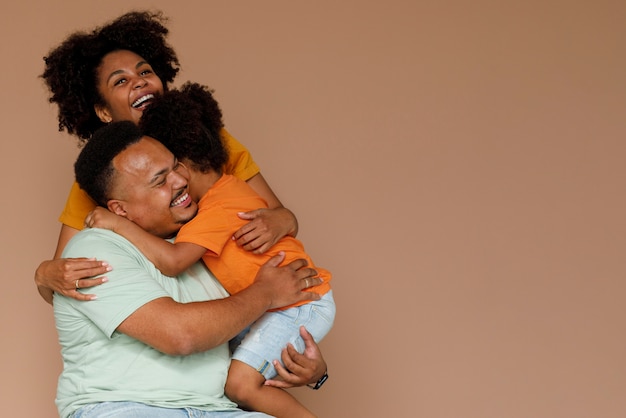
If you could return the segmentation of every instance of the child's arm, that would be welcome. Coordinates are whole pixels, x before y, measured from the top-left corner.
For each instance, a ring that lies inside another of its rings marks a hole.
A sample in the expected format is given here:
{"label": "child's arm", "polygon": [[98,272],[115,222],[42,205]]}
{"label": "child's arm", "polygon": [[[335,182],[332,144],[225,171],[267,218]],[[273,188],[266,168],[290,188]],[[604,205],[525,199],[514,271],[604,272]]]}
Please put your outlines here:
{"label": "child's arm", "polygon": [[97,207],[86,217],[85,224],[89,227],[108,229],[124,237],[137,247],[163,274],[173,277],[183,272],[201,258],[208,249],[192,243],[171,243],[147,232],[131,221],[121,216],[117,215],[102,207]]}

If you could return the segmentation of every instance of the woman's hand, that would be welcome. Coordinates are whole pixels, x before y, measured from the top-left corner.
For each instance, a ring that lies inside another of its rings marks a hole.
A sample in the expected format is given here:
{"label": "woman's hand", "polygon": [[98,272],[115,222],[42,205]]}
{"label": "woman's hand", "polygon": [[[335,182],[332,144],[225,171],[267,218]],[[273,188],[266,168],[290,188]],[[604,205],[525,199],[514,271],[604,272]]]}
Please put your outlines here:
{"label": "woman's hand", "polygon": [[258,254],[264,253],[282,238],[288,235],[296,237],[298,226],[295,215],[289,210],[283,207],[279,207],[274,209],[259,209],[248,212],[243,212],[238,214],[241,219],[250,221],[236,232],[233,236],[239,246],[248,251]]}
{"label": "woman's hand", "polygon": [[78,289],[88,288],[99,285],[107,281],[107,277],[92,278],[95,276],[106,273],[112,269],[107,262],[90,258],[60,258],[42,262],[37,269],[35,273],[35,282],[41,295],[48,303],[52,303],[52,293],[53,291],[68,297],[83,301],[95,300],[96,296],[92,294],[84,294],[78,291]]}
{"label": "woman's hand", "polygon": [[318,347],[310,333],[306,330],[304,326],[300,326],[300,334],[305,344],[305,351],[301,354],[290,344],[284,349],[281,356],[284,366],[284,368],[279,361],[274,360],[274,365],[280,379],[266,380],[264,384],[270,386],[281,388],[287,388],[316,383],[324,374],[327,370],[327,366]]}

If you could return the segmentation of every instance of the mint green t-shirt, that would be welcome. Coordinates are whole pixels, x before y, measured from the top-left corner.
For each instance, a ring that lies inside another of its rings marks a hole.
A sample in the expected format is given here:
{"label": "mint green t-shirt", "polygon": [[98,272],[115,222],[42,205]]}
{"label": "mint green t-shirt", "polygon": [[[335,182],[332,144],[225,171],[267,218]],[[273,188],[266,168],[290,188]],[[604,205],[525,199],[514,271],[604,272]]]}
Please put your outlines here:
{"label": "mint green t-shirt", "polygon": [[108,282],[86,291],[99,297],[93,301],[84,302],[54,294],[54,312],[64,366],[58,382],[56,403],[61,417],[67,417],[75,410],[87,404],[109,401],[134,401],[156,406],[176,408],[188,407],[211,411],[236,409],[236,405],[223,394],[229,365],[228,346],[224,344],[209,351],[186,356],[168,356],[137,340],[115,331],[119,324],[141,306],[157,298],[168,296],[181,303],[217,299],[229,296],[202,264],[198,263],[176,279],[165,276],[127,240],[111,231],[96,229],[85,229],[73,237],[65,248],[63,257],[96,257],[109,263],[114,269],[107,273]]}

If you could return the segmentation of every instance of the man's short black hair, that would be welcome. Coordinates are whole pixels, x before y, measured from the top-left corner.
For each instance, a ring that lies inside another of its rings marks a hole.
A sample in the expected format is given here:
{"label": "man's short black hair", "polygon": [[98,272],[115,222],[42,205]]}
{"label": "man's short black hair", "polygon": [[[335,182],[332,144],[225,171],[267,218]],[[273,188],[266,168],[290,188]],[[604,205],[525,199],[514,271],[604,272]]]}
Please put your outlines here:
{"label": "man's short black hair", "polygon": [[110,198],[109,194],[114,173],[113,159],[129,146],[138,142],[143,136],[141,130],[132,121],[121,121],[111,123],[97,130],[83,148],[74,165],[76,180],[81,188],[100,206],[107,207],[107,203]]}

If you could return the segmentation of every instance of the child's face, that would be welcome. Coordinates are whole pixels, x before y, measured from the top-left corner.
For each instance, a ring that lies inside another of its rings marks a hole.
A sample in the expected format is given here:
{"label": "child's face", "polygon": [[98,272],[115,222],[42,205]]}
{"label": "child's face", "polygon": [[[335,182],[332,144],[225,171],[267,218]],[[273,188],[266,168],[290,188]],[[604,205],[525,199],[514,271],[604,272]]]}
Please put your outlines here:
{"label": "child's face", "polygon": [[185,172],[181,172],[188,180],[188,189],[192,199],[194,202],[198,202],[208,191],[212,185],[220,176],[219,174],[213,171],[205,173],[197,169],[193,163],[189,159],[181,158],[180,163],[184,168]]}

